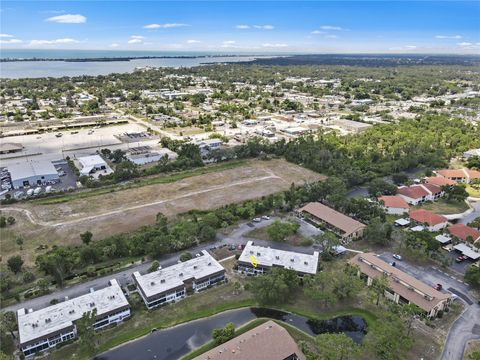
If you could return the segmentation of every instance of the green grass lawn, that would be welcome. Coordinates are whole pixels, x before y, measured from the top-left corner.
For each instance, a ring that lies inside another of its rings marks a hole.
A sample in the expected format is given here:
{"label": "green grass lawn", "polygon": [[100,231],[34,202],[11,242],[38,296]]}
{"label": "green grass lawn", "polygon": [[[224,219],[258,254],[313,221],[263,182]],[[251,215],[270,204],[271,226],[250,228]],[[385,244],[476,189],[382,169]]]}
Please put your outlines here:
{"label": "green grass lawn", "polygon": [[469,195],[473,197],[480,198],[480,188],[476,189],[469,185],[467,185],[466,190],[469,194]]}
{"label": "green grass lawn", "polygon": [[431,211],[437,214],[452,214],[461,213],[469,209],[468,205],[464,201],[460,202],[448,201],[444,199],[441,199],[435,202],[427,203],[417,206],[413,207],[416,209],[423,209]]}
{"label": "green grass lawn", "polygon": [[100,195],[128,189],[137,188],[149,185],[171,183],[191,177],[227,170],[239,167],[246,164],[246,160],[238,160],[219,164],[211,165],[204,167],[166,175],[158,175],[142,179],[133,180],[125,186],[112,185],[88,191],[84,191],[48,198],[34,200],[31,202],[42,205],[48,205],[64,203],[69,201],[86,198],[93,197]]}

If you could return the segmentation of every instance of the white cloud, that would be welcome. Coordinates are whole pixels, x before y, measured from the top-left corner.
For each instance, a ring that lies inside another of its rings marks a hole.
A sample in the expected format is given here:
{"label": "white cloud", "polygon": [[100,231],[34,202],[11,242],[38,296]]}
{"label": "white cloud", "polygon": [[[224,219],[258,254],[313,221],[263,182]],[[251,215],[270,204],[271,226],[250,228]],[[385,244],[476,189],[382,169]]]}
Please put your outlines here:
{"label": "white cloud", "polygon": [[281,48],[289,46],[287,44],[279,43],[266,43],[261,45],[263,46],[261,47],[276,48]]}
{"label": "white cloud", "polygon": [[63,39],[47,40],[31,40],[29,44],[34,46],[37,45],[50,45],[65,44],[69,44],[78,43],[79,41],[69,38],[61,38]]}
{"label": "white cloud", "polygon": [[250,29],[250,26],[249,25],[241,24],[242,25],[237,25],[236,28],[239,29]]}
{"label": "white cloud", "polygon": [[58,23],[63,23],[74,24],[85,23],[87,19],[85,16],[78,14],[64,14],[66,15],[62,15],[51,17],[46,19],[46,21]]}
{"label": "white cloud", "polygon": [[338,26],[325,25],[320,27],[322,30],[339,31],[344,30],[344,29]]}
{"label": "white cloud", "polygon": [[435,38],[440,39],[460,39],[463,37],[459,35],[436,35]]}
{"label": "white cloud", "polygon": [[155,24],[149,24],[144,26],[145,29],[151,29],[170,28],[175,28],[189,26],[191,25],[180,23],[173,23],[159,24],[153,23]]}
{"label": "white cloud", "polygon": [[16,44],[23,43],[23,41],[19,39],[11,38],[13,39],[9,39],[5,40],[0,39],[0,44]]}
{"label": "white cloud", "polygon": [[326,33],[325,31],[315,30],[311,32],[311,34],[318,35],[326,34]]}
{"label": "white cloud", "polygon": [[126,42],[129,44],[139,44],[144,43],[145,36],[135,35],[131,35],[128,41]]}
{"label": "white cloud", "polygon": [[418,48],[417,46],[413,45],[407,45],[403,46],[398,46],[389,48],[389,50],[394,51],[405,51],[414,50]]}
{"label": "white cloud", "polygon": [[189,44],[192,44],[201,43],[201,41],[192,39],[186,41],[188,45]]}
{"label": "white cloud", "polygon": [[253,27],[257,29],[268,30],[273,30],[274,28],[274,26],[272,25],[266,24],[268,25],[254,25]]}
{"label": "white cloud", "polygon": [[0,33],[0,38],[12,38],[15,36],[8,34],[6,34],[2,33],[1,35]]}
{"label": "white cloud", "polygon": [[238,47],[234,44],[236,44],[236,41],[232,40],[226,40],[225,42],[224,40],[221,46],[221,47],[226,48],[234,48]]}
{"label": "white cloud", "polygon": [[468,42],[460,42],[462,43],[457,43],[457,45],[464,47],[470,46],[474,45],[472,43]]}
{"label": "white cloud", "polygon": [[110,47],[115,48],[119,47],[120,45],[117,43],[113,43],[109,45]]}

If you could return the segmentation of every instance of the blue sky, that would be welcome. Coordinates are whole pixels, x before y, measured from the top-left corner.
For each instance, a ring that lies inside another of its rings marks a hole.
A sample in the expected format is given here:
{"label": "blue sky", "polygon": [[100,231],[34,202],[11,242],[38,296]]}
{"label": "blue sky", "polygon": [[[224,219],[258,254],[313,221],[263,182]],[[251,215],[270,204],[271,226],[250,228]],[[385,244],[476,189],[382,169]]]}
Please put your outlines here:
{"label": "blue sky", "polygon": [[31,49],[60,49],[205,51],[241,53],[288,52],[319,53],[323,52],[432,53],[480,53],[480,2],[444,1],[371,1],[264,1],[170,1],[1,1],[0,44],[2,48]]}

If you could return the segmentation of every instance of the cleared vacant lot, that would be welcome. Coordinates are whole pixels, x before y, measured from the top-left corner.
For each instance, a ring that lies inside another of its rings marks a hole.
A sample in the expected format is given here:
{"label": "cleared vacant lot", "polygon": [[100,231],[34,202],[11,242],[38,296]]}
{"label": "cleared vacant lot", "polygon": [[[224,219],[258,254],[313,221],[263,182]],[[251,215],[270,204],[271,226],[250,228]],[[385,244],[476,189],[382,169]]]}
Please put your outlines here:
{"label": "cleared vacant lot", "polygon": [[299,184],[325,179],[321,175],[282,160],[272,160],[270,161],[249,161],[235,168],[189,177],[170,183],[160,183],[108,193],[86,198],[75,199],[58,204],[24,203],[2,208],[2,213],[15,216],[17,223],[1,234],[0,246],[5,257],[20,251],[15,239],[19,234],[25,238],[22,254],[29,260],[33,260],[32,251],[41,244],[71,244],[80,242],[79,234],[87,230],[91,231],[97,240],[110,235],[134,230],[143,225],[154,223],[157,212],[161,212],[170,217],[194,209],[206,210],[220,207],[227,204],[256,198],[288,189],[292,183]]}

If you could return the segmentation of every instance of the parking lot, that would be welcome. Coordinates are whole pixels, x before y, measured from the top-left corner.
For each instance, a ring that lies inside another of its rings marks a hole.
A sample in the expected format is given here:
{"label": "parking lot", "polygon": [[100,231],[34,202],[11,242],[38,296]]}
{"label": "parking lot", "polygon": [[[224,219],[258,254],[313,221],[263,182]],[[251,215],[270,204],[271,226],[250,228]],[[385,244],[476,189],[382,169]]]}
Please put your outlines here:
{"label": "parking lot", "polygon": [[466,270],[467,267],[472,264],[476,262],[468,258],[465,260],[461,262],[457,262],[456,259],[463,254],[455,249],[451,251],[444,251],[445,256],[447,256],[452,262],[450,266],[452,269],[462,274],[464,274]]}

